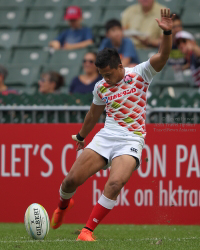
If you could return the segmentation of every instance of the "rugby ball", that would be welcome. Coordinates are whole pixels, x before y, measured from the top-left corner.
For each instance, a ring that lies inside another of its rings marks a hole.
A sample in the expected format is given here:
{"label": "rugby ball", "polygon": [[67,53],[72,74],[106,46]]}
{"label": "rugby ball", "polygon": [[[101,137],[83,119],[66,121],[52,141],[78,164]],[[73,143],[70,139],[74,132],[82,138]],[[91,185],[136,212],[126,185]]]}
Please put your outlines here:
{"label": "rugby ball", "polygon": [[49,218],[47,213],[43,206],[39,205],[41,204],[33,203],[27,209],[25,213],[24,220],[26,230],[30,237],[36,240],[41,240],[45,238],[49,231]]}

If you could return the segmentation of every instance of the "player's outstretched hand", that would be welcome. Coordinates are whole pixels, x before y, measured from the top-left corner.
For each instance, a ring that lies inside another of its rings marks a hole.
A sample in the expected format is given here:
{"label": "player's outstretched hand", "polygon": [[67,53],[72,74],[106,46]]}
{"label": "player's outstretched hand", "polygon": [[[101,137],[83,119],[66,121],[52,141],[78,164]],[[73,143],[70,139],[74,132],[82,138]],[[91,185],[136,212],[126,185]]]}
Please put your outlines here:
{"label": "player's outstretched hand", "polygon": [[84,142],[86,141],[83,141],[85,140],[81,141],[77,139],[77,135],[72,135],[72,139],[76,141],[77,148],[76,151],[80,151],[79,150],[84,148]]}
{"label": "player's outstretched hand", "polygon": [[155,19],[157,22],[159,26],[162,30],[167,31],[172,30],[173,24],[173,20],[175,16],[175,15],[174,13],[170,19],[170,9],[161,9],[161,20],[157,19]]}

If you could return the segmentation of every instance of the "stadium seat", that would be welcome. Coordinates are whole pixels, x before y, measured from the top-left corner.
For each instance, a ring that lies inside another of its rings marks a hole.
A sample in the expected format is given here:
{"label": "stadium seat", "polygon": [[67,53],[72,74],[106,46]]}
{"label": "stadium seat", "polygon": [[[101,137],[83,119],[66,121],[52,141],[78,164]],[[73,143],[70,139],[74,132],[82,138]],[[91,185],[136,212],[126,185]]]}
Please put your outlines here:
{"label": "stadium seat", "polygon": [[125,9],[126,8],[138,2],[135,0],[122,0],[124,1],[120,0],[111,0],[108,2],[108,6],[111,7],[117,8],[115,7],[117,7]]}
{"label": "stadium seat", "polygon": [[172,98],[172,97],[168,95],[164,95],[164,96],[159,98],[157,104],[158,107],[180,107],[180,104],[178,100],[174,98]]}
{"label": "stadium seat", "polygon": [[62,8],[66,3],[66,5],[70,5],[70,0],[41,0],[43,1],[39,0],[35,0],[33,7],[42,8],[47,8],[51,7],[56,8]]}
{"label": "stadium seat", "polygon": [[10,48],[16,45],[18,45],[20,36],[20,31],[16,30],[16,31],[5,30],[1,30],[0,33],[0,48]]}
{"label": "stadium seat", "polygon": [[179,14],[181,13],[181,9],[183,5],[182,2],[184,1],[180,0],[157,0],[157,2],[167,7],[168,8],[170,8],[171,13],[175,13]]}
{"label": "stadium seat", "polygon": [[200,93],[196,93],[191,97],[192,105],[195,109],[196,108],[200,108]]}
{"label": "stadium seat", "polygon": [[137,52],[141,63],[142,62],[147,61],[149,58],[158,52],[158,49],[138,49]]}
{"label": "stadium seat", "polygon": [[51,28],[55,27],[57,23],[61,20],[62,16],[62,11],[58,10],[48,9],[43,10],[39,9],[32,9],[34,10],[30,10],[29,14],[25,23],[23,23],[22,27],[37,28]]}
{"label": "stadium seat", "polygon": [[19,26],[23,21],[25,16],[25,11],[23,10],[17,10],[14,9],[10,10],[0,10],[0,28],[15,28]]}
{"label": "stadium seat", "polygon": [[154,94],[153,94],[148,98],[147,99],[147,105],[152,107],[156,107],[157,105],[158,96]]}
{"label": "stadium seat", "polygon": [[11,50],[0,50],[0,64],[6,64],[10,62],[11,54]]}
{"label": "stadium seat", "polygon": [[44,65],[47,61],[49,54],[48,52],[40,49],[16,49],[14,52],[13,58],[12,61],[12,65],[20,65],[39,66]]}
{"label": "stadium seat", "polygon": [[64,64],[62,65],[58,64],[54,64],[56,65],[51,65],[43,67],[42,72],[55,71],[60,73],[65,79],[65,85],[68,86],[69,86],[72,80],[75,76],[79,75],[80,71],[80,67],[79,69],[78,67],[74,65],[70,65]]}
{"label": "stadium seat", "polygon": [[87,49],[81,49],[77,50],[65,51],[61,50],[55,51],[50,60],[49,64],[52,65],[60,64],[62,65],[66,64],[67,65],[76,65],[74,66],[78,67],[83,64],[82,63],[82,62],[84,55],[87,51]]}
{"label": "stadium seat", "polygon": [[21,40],[19,46],[22,47],[47,47],[49,42],[54,39],[57,35],[57,32],[53,30],[42,30],[38,29],[40,30],[26,30],[23,32]]}
{"label": "stadium seat", "polygon": [[38,81],[40,69],[39,67],[23,66],[9,66],[7,67],[9,74],[5,81],[6,85],[11,86],[23,85],[25,86],[34,84]]}
{"label": "stadium seat", "polygon": [[187,8],[188,9],[189,8],[190,10],[191,6],[193,9],[193,7],[197,8],[200,7],[200,1],[196,0],[185,0],[184,3],[184,9]]}
{"label": "stadium seat", "polygon": [[105,23],[111,19],[116,19],[120,21],[121,21],[121,16],[123,12],[123,10],[121,9],[117,9],[109,8],[108,10],[107,8],[101,22],[102,26],[106,24]]}
{"label": "stadium seat", "polygon": [[182,85],[183,86],[188,86],[193,84],[193,80],[192,79],[190,70],[183,71],[179,69],[179,70],[174,69],[174,68],[175,67],[166,65],[162,71],[161,76],[161,80],[165,83],[169,85],[172,84],[178,84],[180,86],[181,83]]}
{"label": "stadium seat", "polygon": [[26,7],[31,6],[31,5],[33,2],[33,0],[0,0],[0,4],[1,8],[22,8]]}
{"label": "stadium seat", "polygon": [[189,8],[185,8],[182,16],[182,21],[184,26],[196,27],[200,27],[200,4],[199,7],[196,7],[191,5],[191,7]]}
{"label": "stadium seat", "polygon": [[178,100],[180,104],[180,107],[192,107],[193,105],[193,104],[189,95],[187,94],[189,93],[183,93],[179,96]]}
{"label": "stadium seat", "polygon": [[175,85],[177,86],[174,87],[173,85],[169,87],[164,88],[161,94],[164,95],[169,95],[174,98],[178,99],[181,95],[186,94],[187,94],[188,98],[192,98],[190,97],[193,96],[196,92],[196,90],[192,87],[183,87],[180,83],[180,86]]}
{"label": "stadium seat", "polygon": [[72,0],[71,5],[80,6],[81,8],[84,7],[93,7],[91,8],[100,7],[104,7],[108,5],[109,0],[86,0],[82,1],[78,0]]}
{"label": "stadium seat", "polygon": [[83,17],[83,25],[87,26],[88,27],[94,27],[99,24],[100,24],[101,19],[100,21],[100,19],[102,14],[102,10],[98,8],[84,8],[82,9]]}

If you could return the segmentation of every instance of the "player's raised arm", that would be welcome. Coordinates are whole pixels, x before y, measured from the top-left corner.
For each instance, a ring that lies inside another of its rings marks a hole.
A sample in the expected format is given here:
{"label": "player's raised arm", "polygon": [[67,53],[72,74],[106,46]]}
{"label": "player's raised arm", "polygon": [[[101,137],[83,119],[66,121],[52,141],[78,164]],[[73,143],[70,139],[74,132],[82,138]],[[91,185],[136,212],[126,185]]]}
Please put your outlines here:
{"label": "player's raised arm", "polygon": [[93,102],[84,120],[83,126],[82,127],[80,131],[77,135],[73,135],[72,138],[73,139],[78,142],[77,143],[78,147],[77,150],[84,148],[84,140],[86,137],[94,127],[95,125],[98,121],[105,108],[105,105],[95,105]]}
{"label": "player's raised arm", "polygon": [[150,58],[150,62],[152,66],[157,72],[161,71],[164,66],[166,63],[169,57],[172,46],[172,32],[171,32],[173,24],[173,19],[175,15],[172,16],[172,18],[170,18],[170,9],[161,9],[161,20],[157,19],[156,20],[159,26],[163,31],[163,35],[160,47],[158,53],[156,54]]}

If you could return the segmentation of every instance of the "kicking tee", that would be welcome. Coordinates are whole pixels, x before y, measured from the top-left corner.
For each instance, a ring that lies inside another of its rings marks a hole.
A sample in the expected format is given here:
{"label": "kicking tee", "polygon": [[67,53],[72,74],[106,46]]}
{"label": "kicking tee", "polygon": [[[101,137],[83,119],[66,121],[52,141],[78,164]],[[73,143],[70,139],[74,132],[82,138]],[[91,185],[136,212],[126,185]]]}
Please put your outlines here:
{"label": "kicking tee", "polygon": [[125,75],[123,79],[115,85],[111,86],[103,79],[96,83],[93,93],[94,97],[92,102],[96,105],[106,105],[106,114],[105,129],[110,131],[112,134],[121,135],[125,135],[140,136],[145,139],[146,135],[145,118],[146,120],[146,96],[148,88],[154,77],[157,73],[151,65],[149,60],[131,68],[125,67]]}

